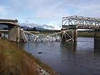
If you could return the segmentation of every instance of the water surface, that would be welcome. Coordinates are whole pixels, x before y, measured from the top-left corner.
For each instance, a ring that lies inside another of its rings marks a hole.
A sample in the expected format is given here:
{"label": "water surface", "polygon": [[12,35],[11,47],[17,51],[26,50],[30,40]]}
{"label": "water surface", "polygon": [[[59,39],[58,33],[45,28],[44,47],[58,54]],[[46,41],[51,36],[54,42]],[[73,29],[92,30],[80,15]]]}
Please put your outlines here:
{"label": "water surface", "polygon": [[78,37],[76,45],[74,42],[74,44],[70,42],[70,43],[54,42],[37,43],[28,43],[20,44],[21,47],[25,49],[25,50],[41,60],[42,61],[49,65],[51,67],[55,70],[61,74],[59,75],[100,75],[100,53],[96,52],[96,50],[94,50],[96,46],[94,46],[94,38],[88,38]]}

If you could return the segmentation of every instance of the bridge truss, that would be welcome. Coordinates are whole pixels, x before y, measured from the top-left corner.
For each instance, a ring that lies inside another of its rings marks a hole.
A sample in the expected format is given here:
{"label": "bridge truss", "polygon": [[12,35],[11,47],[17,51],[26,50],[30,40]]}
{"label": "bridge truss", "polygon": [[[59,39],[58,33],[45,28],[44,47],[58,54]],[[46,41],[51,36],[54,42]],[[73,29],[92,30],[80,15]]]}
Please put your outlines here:
{"label": "bridge truss", "polygon": [[24,31],[24,29],[22,34],[24,35],[26,43],[27,42],[55,42],[56,41],[57,42],[62,40],[60,38],[61,32],[50,34],[34,34],[30,32],[26,31]]}
{"label": "bridge truss", "polygon": [[65,30],[68,26],[73,25],[77,25],[75,26],[79,29],[89,29],[100,28],[100,18],[93,18],[80,16],[69,16],[67,17],[63,17],[62,20],[62,29],[64,29],[65,27]]}
{"label": "bridge truss", "polygon": [[[67,30],[63,32],[58,32],[50,34],[34,34],[28,31],[26,31],[22,30],[21,33],[22,31],[21,36],[22,34],[22,39],[24,39],[24,42],[60,42],[61,40],[61,38],[65,38],[67,39],[66,40],[67,42],[72,40],[73,42],[73,39],[71,35],[65,32],[70,32]],[[66,37],[70,38],[68,40]],[[61,35],[62,35],[63,36],[61,36]]]}

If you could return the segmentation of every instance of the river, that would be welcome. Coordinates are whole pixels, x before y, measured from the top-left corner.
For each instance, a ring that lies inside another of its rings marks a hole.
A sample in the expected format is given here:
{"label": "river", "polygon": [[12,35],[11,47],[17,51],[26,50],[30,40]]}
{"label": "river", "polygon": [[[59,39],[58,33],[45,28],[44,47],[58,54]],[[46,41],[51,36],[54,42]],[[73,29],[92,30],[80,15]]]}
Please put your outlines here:
{"label": "river", "polygon": [[37,43],[21,43],[19,46],[25,49],[25,50],[41,60],[42,61],[47,64],[52,68],[57,71],[60,75],[100,75],[100,53],[98,52],[97,52],[99,49],[96,51],[96,50],[95,46],[96,47],[94,42],[94,38],[82,37],[78,37],[77,42],[78,43],[74,44],[70,42],[70,43],[54,42]]}

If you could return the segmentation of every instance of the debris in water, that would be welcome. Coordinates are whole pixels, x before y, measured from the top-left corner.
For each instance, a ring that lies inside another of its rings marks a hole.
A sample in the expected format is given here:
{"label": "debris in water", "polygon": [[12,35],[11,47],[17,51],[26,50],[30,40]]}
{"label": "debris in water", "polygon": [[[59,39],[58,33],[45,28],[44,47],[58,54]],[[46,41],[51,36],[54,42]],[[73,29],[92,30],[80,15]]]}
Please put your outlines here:
{"label": "debris in water", "polygon": [[38,52],[38,54],[42,54],[42,52]]}

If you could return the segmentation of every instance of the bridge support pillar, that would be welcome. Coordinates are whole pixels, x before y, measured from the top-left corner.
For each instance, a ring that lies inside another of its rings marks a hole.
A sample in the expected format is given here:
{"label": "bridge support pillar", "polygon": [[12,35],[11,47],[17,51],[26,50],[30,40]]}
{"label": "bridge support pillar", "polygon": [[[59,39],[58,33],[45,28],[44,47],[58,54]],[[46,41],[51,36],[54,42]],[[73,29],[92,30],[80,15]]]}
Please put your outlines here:
{"label": "bridge support pillar", "polygon": [[100,52],[100,29],[95,29],[94,32],[95,30],[94,35],[94,51],[97,52],[95,51],[99,52],[98,51]]}
{"label": "bridge support pillar", "polygon": [[9,30],[8,38],[10,41],[19,42],[20,42],[20,27],[17,26],[13,27],[13,28]]}
{"label": "bridge support pillar", "polygon": [[61,37],[62,41],[66,41],[66,42],[71,40],[75,42],[77,41],[77,30],[75,29],[71,29],[67,30],[62,30],[62,32]]}
{"label": "bridge support pillar", "polygon": [[72,37],[74,42],[78,41],[77,40],[77,35],[78,37],[77,31],[78,30],[74,29],[72,31]]}

